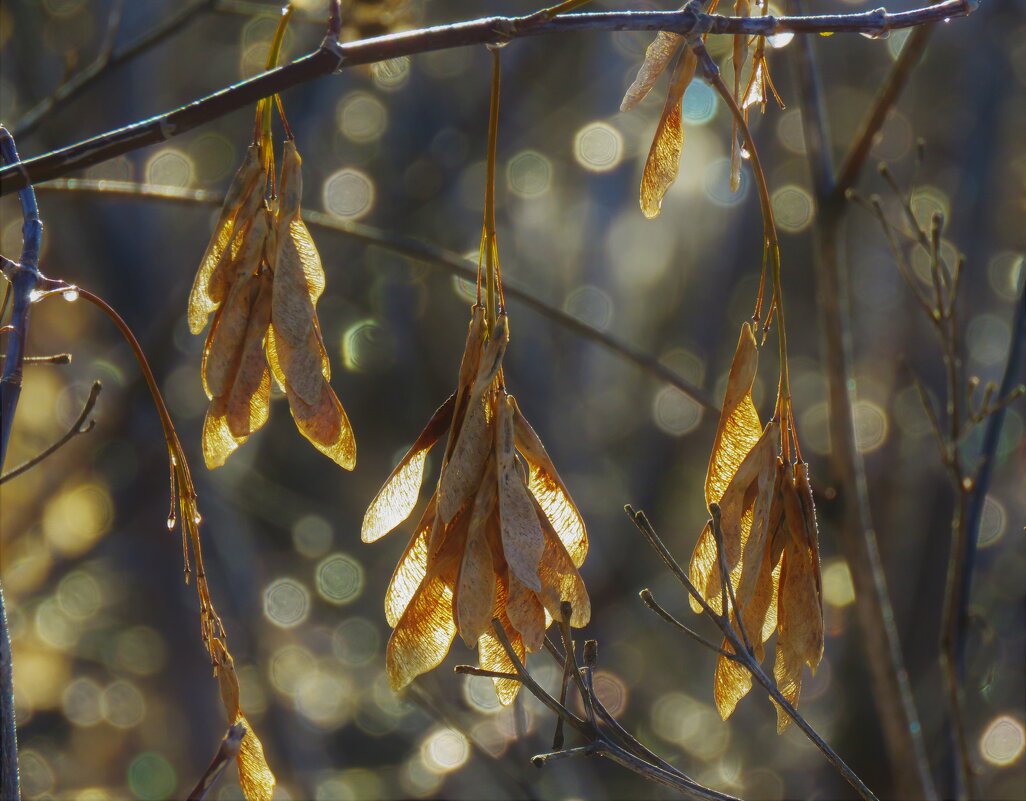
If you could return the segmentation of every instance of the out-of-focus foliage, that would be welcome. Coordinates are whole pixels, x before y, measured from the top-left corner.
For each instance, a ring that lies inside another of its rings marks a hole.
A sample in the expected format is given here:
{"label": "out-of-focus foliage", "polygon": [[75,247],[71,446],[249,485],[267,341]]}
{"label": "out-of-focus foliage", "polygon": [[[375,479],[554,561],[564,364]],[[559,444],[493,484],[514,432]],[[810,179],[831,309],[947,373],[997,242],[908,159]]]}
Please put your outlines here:
{"label": "out-of-focus foliage", "polygon": [[[243,708],[258,729],[282,798],[479,797],[483,786],[495,797],[662,798],[664,792],[601,760],[566,760],[536,772],[525,758],[551,746],[552,716],[524,692],[513,708],[500,707],[489,680],[448,674],[475,655],[457,640],[443,665],[396,698],[385,675],[385,589],[403,547],[399,538],[361,545],[360,524],[368,503],[455,379],[472,289],[425,265],[314,228],[328,285],[317,306],[324,342],[361,447],[360,470],[346,474],[297,439],[280,394],[272,389],[270,421],[217,472],[202,469],[201,430],[207,402],[199,376],[202,342],[189,334],[186,297],[218,213],[207,206],[176,206],[41,191],[45,273],[94,289],[117,307],[140,336],[165,392],[195,472],[212,594],[231,637]],[[25,797],[173,799],[192,787],[228,727],[197,627],[195,592],[182,584],[180,543],[166,532],[166,453],[158,421],[129,352],[109,325],[85,305],[54,299],[34,309],[30,353],[74,351],[72,365],[29,367],[8,461],[14,465],[63,433],[96,377],[104,381],[95,430],[0,490],[0,544],[13,641]],[[661,87],[627,115],[617,110],[653,36],[597,33],[520,41],[505,49],[498,210],[505,279],[644,350],[722,399],[740,321],[750,313],[761,267],[762,229],[748,166],[730,193],[730,117],[701,80],[692,81],[681,102],[688,147],[655,222],[639,213],[637,189],[665,94]],[[839,796],[840,780],[793,727],[778,739],[773,707],[756,692],[725,724],[716,713],[709,681],[716,659],[656,621],[636,598],[646,585],[676,614],[687,615],[687,602],[620,510],[625,501],[645,510],[682,561],[705,519],[704,479],[717,421],[693,401],[510,301],[517,339],[503,366],[588,524],[591,548],[582,572],[593,601],[588,635],[601,642],[597,690],[629,728],[700,781],[753,797]],[[1001,377],[1014,299],[1021,283],[1026,71],[1026,25],[1013,4],[991,3],[969,18],[942,25],[872,152],[909,178],[916,136],[928,143],[914,204],[925,220],[938,209],[949,219],[942,252],[967,254],[963,303],[967,367],[985,381]],[[477,255],[484,176],[488,53],[463,48],[346,72],[291,91],[284,97],[304,160],[304,205]],[[933,336],[901,283],[876,222],[851,213],[845,238],[852,285],[859,445],[867,461],[875,522],[910,675],[935,768],[945,752],[937,639],[952,500],[927,421],[898,353],[940,394],[943,378]],[[823,565],[825,652],[817,674],[802,685],[801,710],[872,788],[885,783],[885,764],[854,612],[851,579],[837,546],[838,507],[828,483],[826,413],[810,256],[814,216],[788,48],[766,51],[786,110],[749,111],[781,227],[795,413],[815,484]],[[966,709],[983,795],[1021,798],[1024,784],[1024,404],[1009,409],[983,522],[973,598]],[[264,15],[211,12],[62,108],[18,147],[28,157],[173,107],[262,68],[279,4]],[[100,0],[0,3],[0,117],[9,124],[98,51],[113,3]],[[253,132],[250,110],[88,170],[87,176],[225,190]],[[882,41],[841,35],[816,39],[836,156],[842,152],[904,40],[899,32]],[[530,3],[434,0],[408,8],[407,25],[534,9]],[[180,4],[125,3],[123,40],[147,30]],[[285,40],[283,59],[317,47],[324,27],[296,18]],[[765,419],[775,398],[775,356],[767,350],[751,395]],[[0,251],[18,253],[21,221],[13,198],[0,201]],[[559,669],[538,656],[531,661],[545,687],[557,688]],[[730,39],[710,37],[709,47],[729,77]],[[219,800],[242,797],[230,772],[214,792]],[[880,4],[835,0],[833,10],[864,10]],[[432,451],[424,470],[436,476],[440,457]],[[881,188],[868,169],[864,191]]]}

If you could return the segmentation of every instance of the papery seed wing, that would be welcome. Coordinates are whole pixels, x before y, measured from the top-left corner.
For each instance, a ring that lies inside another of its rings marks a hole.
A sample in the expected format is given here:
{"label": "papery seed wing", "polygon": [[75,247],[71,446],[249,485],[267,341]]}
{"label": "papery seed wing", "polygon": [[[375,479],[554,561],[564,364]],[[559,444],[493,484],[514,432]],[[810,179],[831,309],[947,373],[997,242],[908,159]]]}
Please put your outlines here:
{"label": "papery seed wing", "polygon": [[229,456],[245,441],[245,437],[237,438],[232,435],[227,423],[227,405],[226,398],[220,397],[211,401],[204,421],[202,433],[202,447],[205,463],[208,469],[214,469],[223,465]]}
{"label": "papery seed wing", "polygon": [[[784,639],[778,639],[776,647],[776,655],[774,665],[774,680],[779,691],[792,706],[797,708],[801,690],[803,661],[800,655],[795,652]],[[777,733],[781,735],[790,723],[790,717],[778,703],[771,697],[772,702],[777,711]]]}
{"label": "papery seed wing", "polygon": [[308,404],[286,385],[286,392],[293,418],[300,432],[318,450],[346,470],[354,470],[356,461],[356,444],[351,425],[341,404],[328,383],[322,380],[321,396],[317,404]]}
{"label": "papery seed wing", "polygon": [[[294,140],[286,140],[283,149],[283,156],[279,194],[278,216],[282,226],[287,223],[288,236],[292,239],[295,250],[299,253],[311,301],[315,305],[325,288],[325,276],[319,255],[309,231],[301,218],[302,179],[301,166],[302,161],[295,146]],[[279,237],[284,236],[284,232],[280,232]]]}
{"label": "papery seed wing", "polygon": [[[478,641],[479,663],[482,669],[506,673],[516,673],[516,668],[490,625]],[[514,651],[522,662],[527,657],[521,636],[511,624],[505,611],[508,595],[504,573],[496,579],[496,607],[493,614],[501,623],[509,638]],[[520,682],[515,680],[494,678],[493,683],[498,699],[503,706],[511,706],[520,688]]]}
{"label": "papery seed wing", "polygon": [[[718,659],[714,675],[714,699],[717,710],[723,720],[727,720],[733,712],[740,700],[752,689],[752,678],[747,668],[721,655]],[[722,645],[723,649],[729,652],[733,650],[725,639]]]}
{"label": "papery seed wing", "polygon": [[238,766],[240,785],[247,801],[272,801],[276,780],[267,763],[262,745],[248,719],[241,715],[235,722],[242,722],[246,729],[236,760]]}
{"label": "papery seed wing", "polygon": [[437,409],[420,435],[394,469],[374,498],[365,514],[361,534],[362,542],[373,542],[391,531],[408,517],[416,504],[423,478],[423,471],[427,454],[450,424],[455,403],[455,395],[451,396]]}
{"label": "papery seed wing", "polygon": [[503,313],[498,316],[490,337],[483,348],[471,396],[480,395],[486,392],[501,368],[504,355],[509,342],[507,315]]}
{"label": "papery seed wing", "polygon": [[542,588],[538,571],[541,558],[545,548],[545,542],[538,513],[518,468],[516,456],[513,417],[513,406],[508,397],[499,399],[498,419],[496,429],[496,451],[498,478],[498,501],[501,525],[501,537],[505,558],[512,573],[529,588],[537,592]]}
{"label": "papery seed wing", "polygon": [[562,542],[576,567],[580,567],[588,551],[588,540],[584,522],[536,432],[520,411],[514,399],[510,396],[514,411],[515,445],[529,466],[528,487]]}
{"label": "papery seed wing", "polygon": [[217,305],[209,293],[211,276],[231,242],[235,229],[235,220],[241,206],[250,194],[256,191],[263,172],[258,146],[251,146],[228,191],[212,236],[202,259],[189,297],[188,318],[190,330],[193,334],[199,334],[205,326],[209,315]]}
{"label": "papery seed wing", "polygon": [[455,565],[451,570],[428,573],[403,613],[391,635],[386,649],[386,668],[392,689],[398,691],[405,687],[415,678],[440,664],[448,652],[456,632],[452,605]]}
{"label": "papery seed wing", "polygon": [[[707,503],[719,503],[742,463],[763,434],[762,426],[751,396],[751,392],[758,366],[758,347],[750,326],[747,322],[743,325],[728,379],[727,388],[710,458],[705,489]],[[698,587],[714,610],[720,611],[720,584],[715,541],[711,528],[707,525],[695,547],[689,569],[691,581]],[[733,571],[740,557],[742,535],[746,536],[751,524],[751,516],[744,512],[738,520],[736,536],[727,537],[727,528],[724,526],[724,545],[729,567]],[[700,614],[701,606],[691,598],[692,610]]]}
{"label": "papery seed wing", "polygon": [[449,459],[443,467],[439,482],[439,515],[444,522],[449,522],[471,497],[480,483],[485,464],[493,449],[494,437],[492,431],[494,423],[488,401],[493,397],[489,396],[471,395],[468,408]]}
{"label": "papery seed wing", "polygon": [[678,176],[684,140],[682,117],[682,98],[696,71],[697,58],[689,48],[683,55],[675,68],[668,93],[645,166],[641,183],[640,196],[641,209],[646,218],[652,219],[658,216],[662,201],[667,191]]}
{"label": "papery seed wing", "polygon": [[572,604],[572,613],[570,625],[575,628],[581,628],[589,623],[591,610],[589,596],[582,578],[554,528],[544,518],[541,523],[545,540],[545,546],[539,567],[539,574],[542,588],[537,597],[552,619],[561,619],[561,603],[566,600]]}
{"label": "papery seed wing", "polygon": [[506,606],[507,616],[513,629],[520,634],[526,651],[530,653],[540,649],[544,641],[547,624],[544,610],[536,594],[516,578],[511,572],[507,576],[508,596]]}
{"label": "papery seed wing", "polygon": [[227,400],[227,425],[235,438],[245,437],[262,427],[268,418],[270,395],[270,375],[265,355],[264,342],[270,320],[271,278],[270,273],[264,273],[257,280],[259,286],[257,296],[254,301],[241,351],[241,355],[233,384]]}
{"label": "papery seed wing", "polygon": [[238,280],[233,286],[215,327],[212,327],[203,365],[203,379],[209,395],[213,397],[225,396],[230,391],[240,360],[254,300],[259,290],[259,283],[255,277],[246,277]]}
{"label": "papery seed wing", "polygon": [[753,646],[760,645],[769,639],[776,627],[777,617],[777,582],[775,576],[776,564],[773,560],[771,543],[773,536],[782,520],[783,510],[780,491],[784,475],[784,467],[778,458],[775,465],[770,461],[758,479],[758,496],[755,502],[751,531],[743,546],[741,575],[737,586],[736,595],[740,615]]}
{"label": "papery seed wing", "polygon": [[[489,546],[487,541],[484,526],[469,527],[459,574],[454,605],[460,635],[468,647],[474,647],[477,640],[489,629],[495,597],[495,574]],[[494,482],[489,489],[494,495]]]}
{"label": "papery seed wing", "polygon": [[276,331],[274,346],[277,362],[287,384],[293,392],[308,404],[315,404],[319,401],[324,383],[321,352],[314,329],[312,327],[308,332],[306,342],[298,347],[292,345]]}
{"label": "papery seed wing", "polygon": [[790,532],[783,554],[787,569],[779,593],[779,626],[781,639],[786,641],[794,652],[815,672],[822,658],[824,643],[824,629],[818,571],[818,555],[808,546],[805,535],[805,522],[802,515],[798,491],[793,484],[787,483],[784,490],[786,526]]}
{"label": "papery seed wing", "polygon": [[436,501],[432,496],[412,537],[392,576],[385,595],[385,614],[389,626],[395,627],[427,573],[428,549],[428,536],[435,519]]}
{"label": "papery seed wing", "polygon": [[272,317],[277,337],[295,347],[305,345],[315,313],[303,265],[303,256],[292,236],[286,235],[279,229],[275,265]]}
{"label": "papery seed wing", "polygon": [[621,103],[620,110],[626,112],[634,108],[639,102],[645,98],[667,67],[670,61],[683,43],[684,37],[674,33],[661,31],[647,48],[643,64],[640,68],[635,79],[627,91]]}
{"label": "papery seed wing", "polygon": [[802,507],[804,522],[804,531],[806,543],[812,554],[812,563],[817,593],[820,599],[820,606],[822,614],[822,586],[818,538],[818,528],[812,491],[809,479],[809,464],[801,463],[796,466],[795,473],[795,484]]}

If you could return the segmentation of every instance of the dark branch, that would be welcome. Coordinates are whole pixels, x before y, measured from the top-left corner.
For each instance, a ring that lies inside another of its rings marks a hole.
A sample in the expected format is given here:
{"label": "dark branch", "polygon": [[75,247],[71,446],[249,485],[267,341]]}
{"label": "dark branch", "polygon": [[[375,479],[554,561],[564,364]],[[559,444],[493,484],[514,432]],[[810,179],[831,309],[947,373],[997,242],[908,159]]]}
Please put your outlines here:
{"label": "dark branch", "polygon": [[228,764],[237,757],[240,750],[242,741],[246,733],[246,726],[240,721],[231,726],[222,740],[212,761],[205,772],[188,797],[188,801],[203,801],[224,772]]}
{"label": "dark branch", "polygon": [[93,384],[87,399],[78,417],[69,429],[61,438],[39,453],[8,472],[0,476],[0,485],[24,473],[47,458],[77,436],[90,432],[95,426],[95,419],[86,420],[92,411],[102,387],[101,383],[98,379]]}
{"label": "dark branch", "polygon": [[72,172],[173,137],[284,90],[349,67],[462,46],[505,43],[523,37],[581,31],[667,30],[683,34],[696,33],[765,35],[784,32],[811,34],[829,32],[882,34],[891,30],[916,26],[971,13],[977,0],[947,0],[915,10],[891,14],[882,9],[860,14],[805,16],[727,17],[697,13],[689,10],[658,12],[614,12],[571,14],[551,18],[542,13],[516,17],[491,17],[415,30],[343,44],[330,34],[319,49],[281,67],[242,81],[173,111],[144,120],[0,170],[0,195]]}

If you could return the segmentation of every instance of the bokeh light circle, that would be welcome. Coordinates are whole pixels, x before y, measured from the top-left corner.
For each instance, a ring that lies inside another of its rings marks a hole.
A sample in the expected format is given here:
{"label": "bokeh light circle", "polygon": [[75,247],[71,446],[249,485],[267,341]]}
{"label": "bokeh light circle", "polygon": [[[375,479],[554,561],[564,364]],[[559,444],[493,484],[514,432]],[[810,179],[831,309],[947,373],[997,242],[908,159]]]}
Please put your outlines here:
{"label": "bokeh light circle", "polygon": [[318,564],[316,572],[316,584],[318,593],[324,600],[336,605],[344,605],[352,602],[361,594],[364,584],[363,568],[355,558],[343,553],[336,553],[327,557]]}
{"label": "bokeh light circle", "polygon": [[264,615],[274,624],[282,628],[291,628],[304,621],[309,613],[310,601],[309,593],[305,586],[297,580],[289,578],[281,578],[272,582],[265,588],[263,596],[264,602]]}
{"label": "bokeh light circle", "polygon": [[323,192],[323,200],[326,211],[343,220],[357,220],[363,217],[372,209],[375,198],[375,189],[372,180],[361,171],[349,167],[336,172],[325,181]]}
{"label": "bokeh light circle", "polygon": [[574,155],[577,162],[585,169],[596,172],[607,172],[618,166],[623,157],[624,143],[621,133],[606,122],[596,121],[583,126],[576,134],[574,141]]}
{"label": "bokeh light circle", "polygon": [[980,751],[984,760],[993,765],[1001,767],[1005,767],[1017,762],[1026,749],[1026,732],[1022,723],[1007,715],[1002,715],[994,720],[988,725],[980,739]]}

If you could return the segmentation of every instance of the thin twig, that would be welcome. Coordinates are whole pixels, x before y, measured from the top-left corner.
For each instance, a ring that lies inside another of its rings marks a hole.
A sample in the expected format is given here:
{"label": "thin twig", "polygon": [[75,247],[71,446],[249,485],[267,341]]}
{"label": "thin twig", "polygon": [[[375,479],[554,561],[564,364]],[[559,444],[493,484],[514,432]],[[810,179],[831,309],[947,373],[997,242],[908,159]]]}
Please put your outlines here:
{"label": "thin twig", "polygon": [[62,437],[39,453],[9,471],[0,476],[0,485],[27,471],[47,458],[77,436],[91,432],[95,425],[95,419],[86,420],[92,411],[102,387],[101,382],[97,379],[93,384],[85,403],[78,417],[69,429]]}
{"label": "thin twig", "polygon": [[948,0],[918,9],[891,14],[882,9],[863,13],[791,17],[778,16],[729,17],[697,13],[689,9],[663,12],[604,12],[561,15],[552,18],[537,14],[515,17],[491,17],[403,32],[345,44],[329,35],[318,49],[287,64],[240,82],[166,113],[116,129],[0,170],[0,196],[21,188],[28,182],[42,182],[166,140],[267,97],[349,67],[467,45],[504,44],[516,38],[581,31],[665,30],[680,33],[767,35],[783,32],[804,33],[878,33],[968,15],[974,8],[974,0]]}
{"label": "thin twig", "polygon": [[218,750],[209,766],[188,797],[188,801],[203,801],[224,772],[229,763],[236,758],[240,750],[242,741],[246,733],[246,726],[240,721],[230,727],[220,744]]}
{"label": "thin twig", "polygon": [[[107,41],[95,60],[85,68],[70,77],[48,96],[26,112],[13,128],[16,137],[23,137],[34,131],[58,108],[62,108],[71,100],[82,93],[116,67],[128,63],[181,30],[201,13],[210,10],[218,0],[195,0],[182,6],[154,28],[141,35],[115,53],[113,49],[113,37],[108,33]],[[116,30],[116,26],[110,26],[109,30]]]}
{"label": "thin twig", "polygon": [[[654,357],[586,323],[511,283],[504,276],[503,289],[506,296],[516,299],[535,312],[574,334],[603,347],[661,381],[678,389],[708,410],[718,411],[709,394],[704,390],[688,381]],[[304,221],[310,226],[342,234],[355,240],[371,244],[425,264],[442,269],[451,275],[470,281],[476,280],[477,270],[471,261],[454,252],[405,234],[389,232],[364,224],[341,221],[326,213],[303,209]],[[151,200],[220,206],[224,196],[214,192],[166,187],[154,187],[139,183],[74,179],[60,179],[38,186],[39,191],[81,192],[98,194],[102,197],[132,197]]]}
{"label": "thin twig", "polygon": [[681,622],[671,614],[656,601],[650,590],[646,588],[639,593],[639,597],[648,607],[672,626],[710,650],[732,661],[743,664],[743,660],[735,654],[724,649],[708,640]]}
{"label": "thin twig", "polygon": [[[809,740],[815,744],[837,771],[856,791],[864,801],[877,801],[874,794],[781,693],[772,680],[768,677],[751,651],[743,648],[740,637],[730,624],[729,609],[719,615],[710,607],[678,564],[643,512],[635,510],[628,505],[625,510],[632,521],[690,594],[700,600],[704,614],[723,631],[726,639],[735,650],[736,660],[744,666],[767,693],[802,730]],[[722,551],[722,536],[717,542],[717,549]],[[740,616],[735,615],[735,619],[740,623]]]}
{"label": "thin twig", "polygon": [[851,569],[862,642],[872,681],[873,695],[898,793],[904,797],[937,798],[903,656],[872,519],[864,463],[856,445],[854,425],[854,388],[851,325],[848,298],[848,281],[841,254],[841,225],[845,207],[843,195],[835,195],[836,179],[831,154],[825,107],[811,41],[803,40],[793,49],[797,74],[807,155],[813,179],[818,223],[814,231],[816,250],[814,266],[820,332],[829,393],[830,460],[834,476],[843,489],[843,523],[838,532],[842,549]]}

